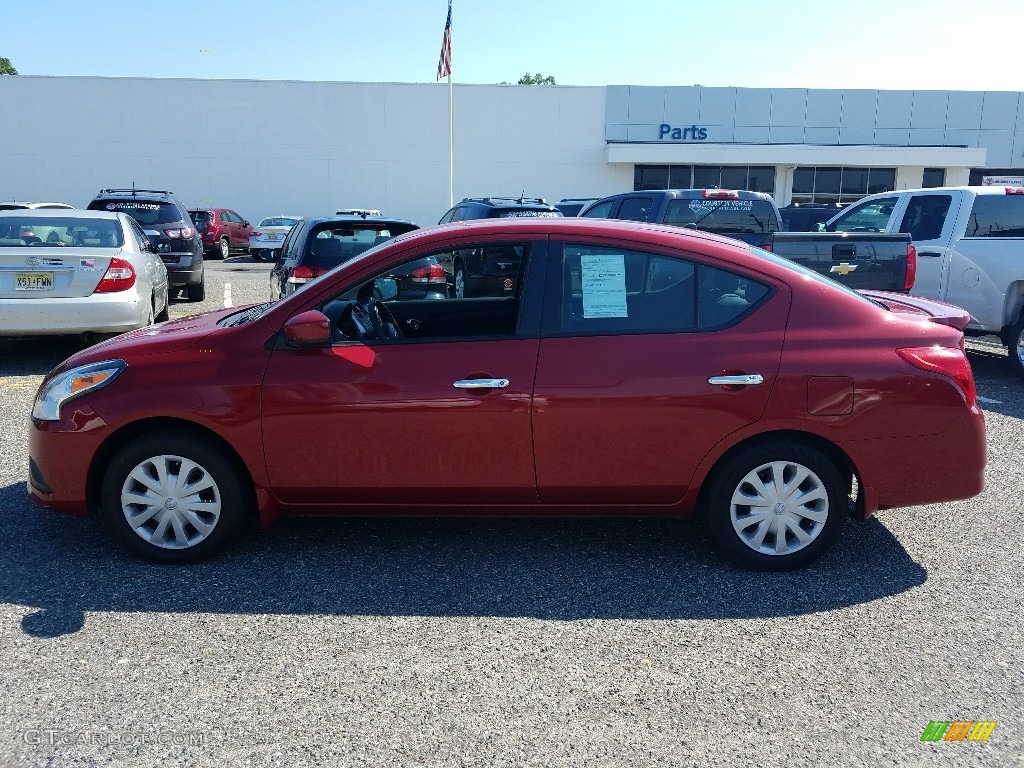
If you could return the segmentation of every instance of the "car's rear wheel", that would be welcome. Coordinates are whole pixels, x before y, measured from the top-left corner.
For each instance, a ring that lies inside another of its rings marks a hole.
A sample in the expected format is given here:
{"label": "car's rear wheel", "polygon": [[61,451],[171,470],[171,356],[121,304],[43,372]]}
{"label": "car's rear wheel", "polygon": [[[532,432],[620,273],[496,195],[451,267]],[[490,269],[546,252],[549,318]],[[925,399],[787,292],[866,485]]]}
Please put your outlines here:
{"label": "car's rear wheel", "polygon": [[722,553],[741,565],[764,570],[786,570],[804,565],[821,556],[834,544],[848,515],[848,493],[844,491],[842,474],[832,461],[816,449],[796,442],[778,441],[750,447],[727,459],[716,472],[705,501],[705,513],[711,538]]}
{"label": "car's rear wheel", "polygon": [[186,287],[186,293],[188,301],[193,302],[199,302],[205,300],[205,286],[204,281],[196,284],[188,284]]}
{"label": "car's rear wheel", "polygon": [[189,562],[206,557],[219,550],[237,536],[248,511],[251,495],[241,479],[242,473],[212,444],[200,439],[159,432],[135,440],[120,451],[109,464],[102,482],[100,516],[112,535],[129,549],[149,559],[164,562]]}
{"label": "car's rear wheel", "polygon": [[1013,370],[1024,379],[1024,313],[1021,317],[1010,329],[1008,337],[1008,357]]}
{"label": "car's rear wheel", "polygon": [[218,246],[217,254],[220,259],[226,259],[230,254],[230,245],[227,236],[220,239]]}

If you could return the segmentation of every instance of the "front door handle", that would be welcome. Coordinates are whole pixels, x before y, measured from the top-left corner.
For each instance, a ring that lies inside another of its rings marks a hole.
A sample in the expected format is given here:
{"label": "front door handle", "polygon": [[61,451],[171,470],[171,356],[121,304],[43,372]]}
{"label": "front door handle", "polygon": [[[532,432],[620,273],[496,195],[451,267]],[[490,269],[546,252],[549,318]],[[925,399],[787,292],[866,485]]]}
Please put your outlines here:
{"label": "front door handle", "polygon": [[464,389],[508,388],[510,382],[508,379],[488,378],[482,378],[478,379],[470,379],[456,380],[453,384],[454,387]]}
{"label": "front door handle", "polygon": [[708,383],[712,385],[725,386],[746,386],[762,384],[764,380],[763,376],[758,374],[743,374],[739,375],[727,375],[713,376],[708,379]]}

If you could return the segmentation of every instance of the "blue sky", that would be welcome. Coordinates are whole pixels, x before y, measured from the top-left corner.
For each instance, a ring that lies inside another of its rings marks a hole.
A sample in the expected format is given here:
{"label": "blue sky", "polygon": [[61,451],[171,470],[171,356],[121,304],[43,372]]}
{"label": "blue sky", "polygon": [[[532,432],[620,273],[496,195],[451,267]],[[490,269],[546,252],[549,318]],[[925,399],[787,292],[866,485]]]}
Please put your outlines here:
{"label": "blue sky", "polygon": [[[606,84],[972,90],[1024,90],[1024,55],[1021,48],[1024,0],[902,0],[849,2],[789,0],[548,0],[542,3],[502,0],[453,0],[453,78],[456,83],[515,82],[525,71],[554,75],[559,85],[602,85]],[[0,56],[8,57],[21,74],[413,82],[434,82],[447,4],[444,0],[277,0],[238,0],[112,3],[95,0],[0,0]]]}

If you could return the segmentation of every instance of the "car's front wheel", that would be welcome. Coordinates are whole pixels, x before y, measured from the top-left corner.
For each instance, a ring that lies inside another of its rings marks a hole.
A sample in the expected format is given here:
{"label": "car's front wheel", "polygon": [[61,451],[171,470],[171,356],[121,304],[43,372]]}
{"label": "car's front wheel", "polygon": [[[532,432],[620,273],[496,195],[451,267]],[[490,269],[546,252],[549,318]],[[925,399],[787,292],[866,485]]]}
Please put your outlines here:
{"label": "car's front wheel", "polygon": [[109,464],[102,482],[100,516],[112,535],[129,549],[149,559],[164,562],[188,562],[210,556],[236,537],[247,514],[251,496],[241,478],[242,474],[215,445],[201,439],[160,432],[135,440],[120,451]]}
{"label": "car's front wheel", "polygon": [[741,565],[764,570],[786,570],[802,566],[821,556],[834,544],[848,515],[848,492],[844,491],[843,475],[831,460],[814,448],[797,442],[780,441],[751,446],[727,459],[716,473],[705,500],[705,513],[711,538],[722,553]]}

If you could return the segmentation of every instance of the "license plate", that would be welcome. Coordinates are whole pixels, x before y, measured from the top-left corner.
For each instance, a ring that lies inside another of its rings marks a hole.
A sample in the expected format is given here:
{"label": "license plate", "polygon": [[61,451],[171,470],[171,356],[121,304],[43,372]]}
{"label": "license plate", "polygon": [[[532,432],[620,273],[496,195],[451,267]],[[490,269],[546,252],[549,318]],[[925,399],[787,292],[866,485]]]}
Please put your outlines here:
{"label": "license plate", "polygon": [[271,233],[268,237],[269,240],[274,240],[274,241],[283,239],[283,234]]}
{"label": "license plate", "polygon": [[15,289],[27,291],[40,290],[53,290],[53,272],[33,272],[31,273],[15,273]]}

